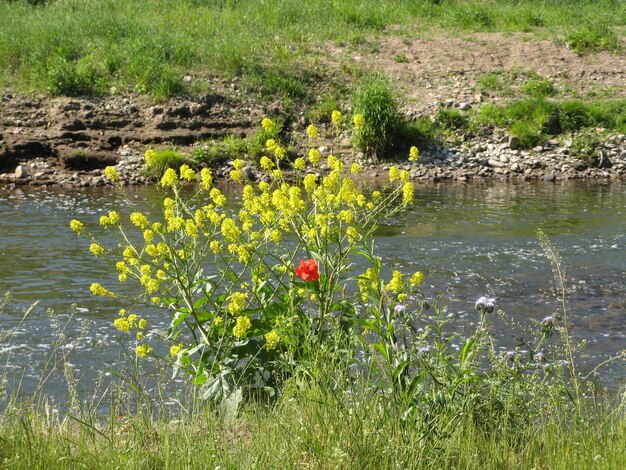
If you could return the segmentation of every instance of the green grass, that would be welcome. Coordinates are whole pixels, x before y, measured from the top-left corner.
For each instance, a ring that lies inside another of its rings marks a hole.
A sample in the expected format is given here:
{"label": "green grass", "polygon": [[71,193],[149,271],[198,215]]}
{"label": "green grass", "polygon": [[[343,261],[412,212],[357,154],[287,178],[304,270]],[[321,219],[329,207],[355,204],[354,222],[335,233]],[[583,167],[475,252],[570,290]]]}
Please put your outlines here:
{"label": "green grass", "polygon": [[579,27],[571,30],[566,33],[564,39],[565,43],[575,51],[579,53],[583,53],[595,51],[608,51],[618,53],[624,48],[622,42],[615,32],[605,23],[601,24],[587,23]]}
{"label": "green grass", "polygon": [[147,165],[147,173],[154,177],[160,178],[168,168],[177,170],[184,164],[189,163],[188,158],[183,155],[183,154],[172,149],[160,149],[154,151],[154,157]]}
{"label": "green grass", "polygon": [[395,97],[395,93],[387,81],[381,77],[376,77],[362,82],[351,98],[351,103],[354,113],[364,115],[364,127],[355,133],[355,146],[365,153],[376,156],[382,156],[394,143],[402,120],[399,111],[399,105]]}
{"label": "green grass", "polygon": [[[545,99],[540,93],[534,92],[540,96],[517,101],[501,106],[489,104],[482,107],[475,116],[476,121],[480,124],[494,125],[508,128],[510,133],[519,137],[523,146],[531,147],[549,136],[580,131],[589,128],[599,128],[620,133],[626,132],[626,100],[611,100],[584,102],[577,100],[553,101]],[[533,85],[533,89],[545,90],[550,87],[541,81]]]}
{"label": "green grass", "polygon": [[197,89],[185,83],[181,77],[189,73],[196,77],[211,75],[227,78],[240,75],[265,94],[300,100],[311,100],[316,94],[311,90],[320,78],[320,46],[328,41],[343,45],[358,44],[368,37],[387,33],[388,26],[401,26],[412,35],[426,30],[503,31],[531,31],[565,41],[576,50],[618,50],[619,40],[626,28],[626,6],[619,0],[586,1],[492,0],[447,1],[421,0],[365,0],[357,3],[347,0],[321,2],[310,0],[288,0],[265,2],[147,0],[142,2],[51,0],[47,2],[1,1],[0,7],[0,83],[22,90],[33,89],[64,95],[104,94],[112,91],[133,91],[165,97]]}
{"label": "green grass", "polygon": [[626,457],[626,421],[623,402],[608,406],[588,404],[579,415],[566,408],[546,411],[545,416],[535,416],[525,427],[506,424],[492,430],[474,422],[466,415],[454,416],[443,411],[430,417],[426,411],[408,419],[395,415],[389,402],[373,395],[365,388],[350,391],[329,380],[323,384],[301,385],[287,392],[279,402],[269,407],[250,402],[236,419],[229,419],[205,405],[197,404],[193,411],[185,411],[182,407],[173,415],[154,418],[149,411],[132,414],[75,414],[63,420],[24,405],[6,408],[0,420],[0,467],[13,469],[48,468],[256,468],[471,468],[612,469],[623,468]]}

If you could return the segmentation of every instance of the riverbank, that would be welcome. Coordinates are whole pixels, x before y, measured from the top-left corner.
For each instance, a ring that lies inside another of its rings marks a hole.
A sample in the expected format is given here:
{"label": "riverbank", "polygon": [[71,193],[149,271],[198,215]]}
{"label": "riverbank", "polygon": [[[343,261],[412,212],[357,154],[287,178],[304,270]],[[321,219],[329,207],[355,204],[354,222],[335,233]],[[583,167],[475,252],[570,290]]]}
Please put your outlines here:
{"label": "riverbank", "polygon": [[[0,184],[15,185],[84,187],[108,185],[103,173],[105,166],[116,166],[123,182],[127,184],[145,184],[154,181],[146,174],[143,154],[147,148],[175,148],[184,155],[227,137],[244,138],[254,134],[262,117],[266,115],[277,115],[284,120],[285,136],[295,152],[304,151],[307,142],[306,127],[310,122],[305,109],[295,115],[288,115],[278,106],[261,105],[242,93],[206,95],[200,98],[173,99],[157,104],[137,95],[96,99],[56,98],[15,96],[9,93],[1,98],[0,113],[4,119],[0,144]],[[420,161],[409,164],[405,155],[392,155],[388,160],[374,161],[353,148],[347,132],[338,139],[322,139],[318,144],[323,156],[334,153],[360,162],[372,177],[385,172],[391,162],[400,161],[415,181],[541,180],[549,181],[588,178],[613,179],[626,177],[626,135],[615,133],[599,133],[594,148],[595,162],[575,154],[576,135],[561,135],[543,141],[531,149],[520,148],[519,140],[505,129],[492,127],[473,132],[462,129],[416,143],[420,149]],[[216,159],[215,174],[219,177],[227,176],[231,168],[227,158]],[[263,177],[251,160],[250,178],[254,180]],[[454,109],[456,102],[441,102],[441,109]],[[428,118],[432,122],[438,118],[436,113]],[[403,109],[405,115],[413,113],[410,109]]]}
{"label": "riverbank", "polygon": [[[75,57],[31,63],[21,56],[32,49],[48,51],[50,38],[30,28],[23,33],[35,35],[24,50],[13,44],[0,44],[0,59],[21,64],[25,75],[11,75],[12,67],[4,69],[4,92],[0,97],[0,185],[86,187],[106,185],[102,169],[114,164],[127,184],[144,184],[152,181],[144,174],[142,156],[147,148],[174,148],[184,155],[222,141],[253,136],[265,115],[284,122],[280,138],[296,152],[306,147],[306,125],[328,123],[332,109],[342,110],[348,119],[354,110],[353,95],[369,77],[384,77],[396,99],[404,123],[413,131],[395,138],[387,154],[375,162],[361,155],[346,133],[337,140],[319,141],[323,154],[331,151],[361,162],[369,174],[383,173],[391,161],[405,162],[409,146],[418,145],[422,159],[409,167],[413,180],[433,181],[601,179],[623,178],[626,174],[626,61],[621,10],[607,1],[588,10],[613,26],[604,28],[577,23],[557,5],[475,4],[470,16],[461,4],[432,5],[389,16],[386,2],[370,4],[350,17],[350,6],[337,15],[334,33],[325,26],[307,39],[292,34],[300,26],[299,17],[275,38],[280,44],[260,58],[258,48],[263,32],[250,28],[250,43],[230,42],[211,57],[198,44],[183,40],[183,36],[161,38],[171,48],[194,59],[174,64],[176,56],[163,58],[162,67],[115,67],[102,76],[79,74],[109,63],[116,49],[87,48]],[[4,6],[7,14],[17,18],[31,18],[42,32],[64,17],[53,14],[67,6],[53,2],[40,7]],[[264,7],[248,13],[245,6],[235,6],[232,15],[263,24]],[[185,5],[170,13],[176,22],[184,9],[193,8],[198,22],[210,13],[224,19],[225,11],[213,12]],[[228,161],[235,158],[231,151],[212,162],[218,176],[229,173]],[[164,48],[136,52],[130,43],[122,43],[132,62]],[[162,93],[140,84],[161,85],[171,78],[178,85]],[[94,15],[81,9],[76,21],[85,21],[85,31],[98,26],[86,21]],[[93,34],[105,43],[115,31],[97,28]],[[187,37],[200,35],[199,24],[185,25]],[[520,20],[531,8],[536,22],[531,25]],[[430,17],[429,27],[417,27],[411,22]],[[142,18],[149,24],[157,19],[149,9]],[[377,18],[381,24],[353,20],[358,17]],[[43,81],[24,82],[23,77],[36,78],[40,72]],[[51,85],[81,85],[87,88],[57,88]],[[111,3],[108,15],[123,14]],[[149,73],[153,82],[142,82],[143,73]],[[39,16],[27,15],[31,7]],[[133,30],[131,36],[146,33]]]}

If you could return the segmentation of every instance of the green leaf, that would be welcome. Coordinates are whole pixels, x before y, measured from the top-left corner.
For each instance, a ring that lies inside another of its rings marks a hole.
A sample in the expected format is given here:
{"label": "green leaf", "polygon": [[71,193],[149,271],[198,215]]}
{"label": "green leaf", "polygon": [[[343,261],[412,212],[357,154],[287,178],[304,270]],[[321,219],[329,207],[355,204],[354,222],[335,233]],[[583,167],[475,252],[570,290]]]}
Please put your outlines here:
{"label": "green leaf", "polygon": [[219,403],[233,392],[233,379],[231,370],[227,368],[222,368],[218,374],[208,379],[201,388],[201,398],[210,400],[215,403]]}
{"label": "green leaf", "polygon": [[373,345],[375,349],[377,349],[383,356],[388,362],[389,359],[388,352],[385,346],[381,343],[374,343]]}
{"label": "green leaf", "polygon": [[225,422],[229,424],[233,423],[237,415],[239,406],[242,400],[242,391],[240,387],[238,387],[232,392],[222,398],[220,405],[221,410],[223,414]]}
{"label": "green leaf", "polygon": [[172,331],[177,329],[180,324],[189,316],[189,312],[182,311],[182,308],[181,310],[176,312],[174,315],[170,324],[170,328]]}
{"label": "green leaf", "polygon": [[392,373],[392,379],[393,381],[397,381],[400,376],[409,364],[409,360],[405,360],[396,366]]}
{"label": "green leaf", "polygon": [[473,356],[474,350],[474,343],[473,339],[469,338],[464,344],[461,350],[460,354],[460,358],[463,363],[467,360],[471,360]]}

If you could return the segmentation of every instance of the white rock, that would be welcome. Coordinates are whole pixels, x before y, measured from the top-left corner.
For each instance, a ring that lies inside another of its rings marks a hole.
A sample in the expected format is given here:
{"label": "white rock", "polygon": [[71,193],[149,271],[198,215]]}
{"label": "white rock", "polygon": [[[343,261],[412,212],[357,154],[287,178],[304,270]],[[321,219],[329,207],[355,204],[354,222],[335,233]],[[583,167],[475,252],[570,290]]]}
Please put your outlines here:
{"label": "white rock", "polygon": [[488,161],[488,165],[491,167],[500,168],[505,166],[505,164],[498,160],[493,159],[489,159]]}
{"label": "white rock", "polygon": [[26,167],[22,165],[20,165],[15,169],[14,175],[18,178],[25,178],[29,176]]}

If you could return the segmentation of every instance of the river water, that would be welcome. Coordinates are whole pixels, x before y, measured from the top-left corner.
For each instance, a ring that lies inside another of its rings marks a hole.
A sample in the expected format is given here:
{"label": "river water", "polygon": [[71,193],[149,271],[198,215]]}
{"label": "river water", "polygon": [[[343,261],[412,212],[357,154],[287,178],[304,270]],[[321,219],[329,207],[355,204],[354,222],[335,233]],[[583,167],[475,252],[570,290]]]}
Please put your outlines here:
{"label": "river water", "polygon": [[[511,184],[495,183],[480,185],[433,184],[417,186],[415,207],[383,228],[377,236],[378,251],[388,265],[410,272],[421,269],[426,275],[423,291],[455,316],[459,328],[468,331],[476,325],[475,299],[485,294],[497,298],[497,307],[505,312],[504,319],[494,316],[496,334],[504,344],[513,342],[508,322],[528,323],[554,313],[560,305],[554,293],[554,276],[535,234],[538,228],[544,229],[563,257],[570,294],[569,301],[575,339],[589,342],[579,355],[584,371],[626,348],[626,182],[564,182]],[[22,394],[31,394],[40,386],[41,390],[62,402],[67,391],[67,378],[60,363],[68,364],[79,390],[95,393],[103,378],[133,364],[124,348],[134,348],[127,335],[113,329],[112,322],[121,304],[91,296],[88,285],[94,281],[115,286],[115,274],[92,258],[86,243],[67,228],[73,217],[95,226],[102,212],[121,206],[123,197],[109,188],[88,190],[30,189],[0,190],[0,294],[10,292],[13,298],[0,316],[0,365],[11,389],[18,382]],[[598,380],[606,387],[614,391],[626,382],[623,361],[600,369]],[[150,207],[159,197],[153,188],[130,188],[129,198],[140,207]],[[24,311],[35,301],[40,301],[23,322]],[[153,325],[165,324],[165,318],[149,317]]]}

